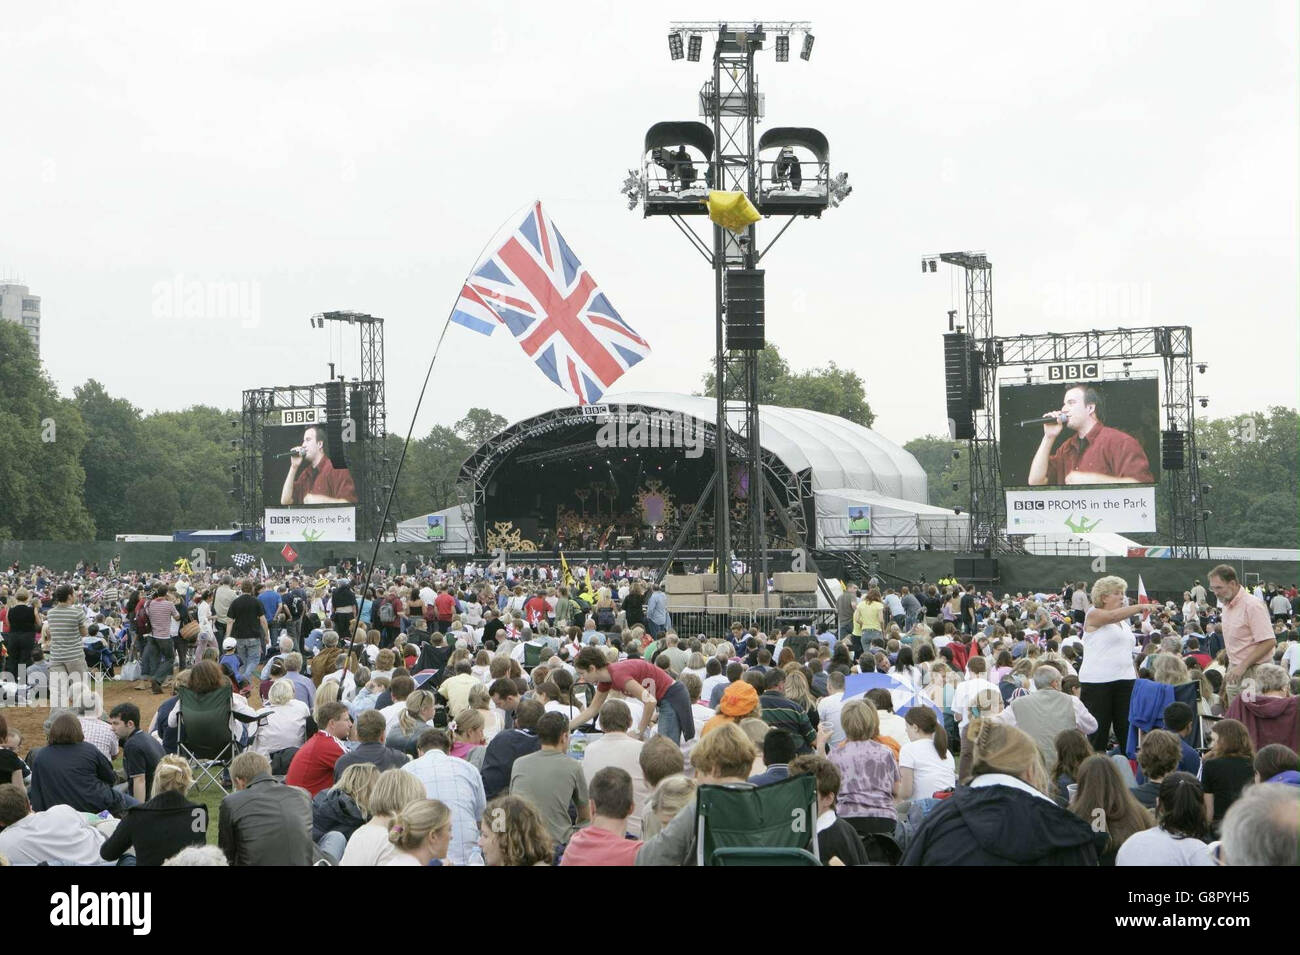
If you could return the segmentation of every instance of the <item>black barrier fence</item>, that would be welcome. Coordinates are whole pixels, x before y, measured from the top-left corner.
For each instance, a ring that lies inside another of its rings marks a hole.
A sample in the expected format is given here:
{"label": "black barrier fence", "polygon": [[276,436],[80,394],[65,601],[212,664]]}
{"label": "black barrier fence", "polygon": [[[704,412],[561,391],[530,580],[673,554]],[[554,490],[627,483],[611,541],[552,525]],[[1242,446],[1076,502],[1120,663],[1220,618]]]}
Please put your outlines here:
{"label": "black barrier fence", "polygon": [[[1102,576],[1116,575],[1125,579],[1135,594],[1139,574],[1153,599],[1180,601],[1182,593],[1198,578],[1204,584],[1209,570],[1219,563],[1229,563],[1249,585],[1258,580],[1290,585],[1300,580],[1300,561],[1177,559],[999,554],[996,579],[976,581],[980,588],[999,592],[1058,591],[1066,581],[1093,581]],[[7,567],[17,560],[23,569],[35,563],[56,570],[72,569],[80,559],[106,569],[112,557],[119,555],[121,568],[155,572],[172,568],[179,557],[194,560],[195,549],[218,567],[230,567],[235,553],[249,553],[276,571],[290,566],[281,553],[282,544],[227,542],[197,544],[190,542],[118,542],[0,541],[0,567]],[[878,552],[867,562],[842,561],[828,573],[849,575],[855,581],[864,575],[853,567],[868,566],[887,582],[932,582],[953,573],[958,561],[969,561],[981,555],[933,551],[898,551],[895,556]],[[312,571],[348,561],[368,560],[372,544],[294,543],[297,567]],[[395,541],[381,545],[378,559],[382,566],[408,564],[408,569],[438,553],[432,545]],[[623,550],[565,553],[570,565],[625,562]],[[511,552],[510,563],[558,565],[558,558],[550,553]],[[657,566],[662,557],[650,552],[626,551],[626,562],[633,566]],[[686,555],[683,569],[706,568],[709,558]],[[789,569],[790,558],[777,553],[769,566],[773,572]],[[465,563],[464,555],[441,555],[438,563]],[[481,567],[492,558],[481,554],[477,560]],[[831,564],[819,552],[819,565]]]}

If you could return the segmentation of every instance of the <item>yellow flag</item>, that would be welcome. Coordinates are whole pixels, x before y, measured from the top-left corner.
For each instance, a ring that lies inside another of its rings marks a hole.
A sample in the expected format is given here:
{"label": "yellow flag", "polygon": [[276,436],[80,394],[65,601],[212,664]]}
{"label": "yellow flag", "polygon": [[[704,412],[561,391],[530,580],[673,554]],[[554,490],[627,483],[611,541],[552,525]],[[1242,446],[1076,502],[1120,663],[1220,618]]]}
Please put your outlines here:
{"label": "yellow flag", "polygon": [[711,574],[715,573],[716,559],[710,562],[709,568],[707,572]]}
{"label": "yellow flag", "polygon": [[750,225],[760,220],[761,216],[743,192],[709,191],[707,203],[710,218],[713,222],[738,234],[742,232]]}
{"label": "yellow flag", "polygon": [[562,573],[562,580],[565,587],[570,589],[574,584],[574,579],[566,560],[563,551],[560,551],[560,558]]}

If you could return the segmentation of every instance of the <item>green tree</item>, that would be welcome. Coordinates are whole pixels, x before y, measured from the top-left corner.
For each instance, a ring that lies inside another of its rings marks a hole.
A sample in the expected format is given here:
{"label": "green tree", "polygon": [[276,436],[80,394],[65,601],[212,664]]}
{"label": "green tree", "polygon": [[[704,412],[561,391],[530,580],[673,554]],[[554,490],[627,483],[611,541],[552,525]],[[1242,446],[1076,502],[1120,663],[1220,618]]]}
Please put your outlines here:
{"label": "green tree", "polygon": [[505,428],[508,423],[505,418],[486,409],[474,407],[452,427],[455,433],[474,446],[479,445]]}
{"label": "green tree", "polygon": [[[168,530],[187,528],[222,528],[239,518],[240,505],[229,494],[233,466],[237,465],[239,450],[230,446],[230,421],[237,413],[206,406],[195,406],[178,412],[158,412],[144,418],[141,424],[142,441],[146,451],[149,474],[161,474],[174,484],[178,504]],[[132,525],[131,532],[147,533]]]}
{"label": "green tree", "polygon": [[[839,367],[833,360],[826,366],[792,373],[787,361],[781,356],[777,346],[769,343],[759,355],[758,398],[760,404],[803,408],[840,416],[870,428],[875,418],[866,400],[864,382],[856,372]],[[715,375],[710,367],[702,379],[705,396],[715,396]],[[735,398],[739,393],[733,381],[728,398]]]}
{"label": "green tree", "polygon": [[1206,453],[1209,459],[1200,463],[1200,483],[1210,485],[1210,491],[1200,496],[1200,506],[1212,512],[1206,530],[1212,546],[1300,548],[1300,515],[1297,503],[1300,498],[1300,418],[1295,409],[1273,406],[1266,411],[1236,417],[1197,421],[1197,450]]}
{"label": "green tree", "polygon": [[[767,344],[759,355],[758,398],[760,404],[780,405],[783,397],[782,390],[790,375],[789,365],[774,344]],[[704,395],[715,396],[715,377],[712,358],[710,360],[709,369],[703,377]],[[735,397],[735,387],[727,397]]]}
{"label": "green tree", "polygon": [[115,534],[132,531],[127,519],[125,490],[142,474],[145,463],[141,435],[140,410],[124,399],[111,397],[101,383],[93,379],[75,388],[73,401],[86,425],[87,441],[81,456],[81,463],[86,475],[85,504],[94,520],[100,539],[111,540]]}
{"label": "green tree", "polygon": [[969,463],[964,442],[955,442],[946,437],[928,435],[907,442],[903,449],[912,454],[927,474],[929,504],[950,509],[959,506],[965,509],[969,507]]}
{"label": "green tree", "polygon": [[75,403],[61,399],[41,367],[27,333],[17,324],[0,320],[0,432],[6,436],[5,452],[0,455],[0,537],[15,539],[83,539],[94,535],[94,522],[84,504],[85,474],[79,459],[86,442],[86,429]]}
{"label": "green tree", "polygon": [[826,367],[813,369],[790,375],[785,381],[781,394],[781,403],[787,406],[810,409],[841,417],[870,428],[874,421],[874,415],[866,401],[864,383],[856,372],[841,368],[832,360]]}
{"label": "green tree", "polygon": [[183,520],[182,504],[177,484],[169,475],[153,473],[135,480],[125,491],[124,504],[126,519],[133,533],[150,534],[172,533]]}
{"label": "green tree", "polygon": [[[450,427],[437,424],[424,438],[412,441],[395,487],[392,511],[393,519],[399,520],[442,509],[457,503],[455,486],[460,467],[474,446]],[[400,457],[403,438],[390,434],[387,439],[387,452],[394,465]]]}

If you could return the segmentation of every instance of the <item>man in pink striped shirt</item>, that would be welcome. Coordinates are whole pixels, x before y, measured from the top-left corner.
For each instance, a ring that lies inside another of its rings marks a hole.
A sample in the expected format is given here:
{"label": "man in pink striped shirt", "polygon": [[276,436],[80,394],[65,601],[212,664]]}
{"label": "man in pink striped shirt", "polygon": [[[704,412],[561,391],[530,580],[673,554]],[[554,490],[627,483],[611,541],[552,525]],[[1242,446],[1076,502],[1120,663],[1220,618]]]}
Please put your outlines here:
{"label": "man in pink striped shirt", "polygon": [[1229,661],[1229,668],[1225,676],[1225,704],[1230,704],[1254,676],[1255,667],[1270,660],[1277,643],[1267,608],[1264,603],[1244,589],[1239,582],[1233,567],[1225,564],[1214,568],[1209,575],[1210,586],[1219,601],[1221,612],[1221,629]]}

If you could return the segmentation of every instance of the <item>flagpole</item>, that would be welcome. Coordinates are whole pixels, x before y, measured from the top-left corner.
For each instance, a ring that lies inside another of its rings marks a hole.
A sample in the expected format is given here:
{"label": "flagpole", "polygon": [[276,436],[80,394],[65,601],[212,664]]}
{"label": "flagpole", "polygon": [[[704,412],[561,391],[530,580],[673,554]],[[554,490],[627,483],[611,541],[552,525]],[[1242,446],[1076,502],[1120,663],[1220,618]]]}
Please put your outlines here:
{"label": "flagpole", "polygon": [[[512,219],[507,219],[492,235],[484,245],[474,263],[458,288],[431,357],[390,486],[376,536],[369,569],[362,590],[362,604],[366,588],[372,586],[379,549],[397,486],[419,412],[426,393],[433,369],[460,299],[462,291],[490,246]],[[358,611],[354,616],[348,650],[345,656],[344,671],[349,671],[356,644],[356,636],[360,621],[359,604]],[[340,698],[345,685],[345,677],[340,675]],[[379,597],[377,593],[372,603],[372,614]]]}

